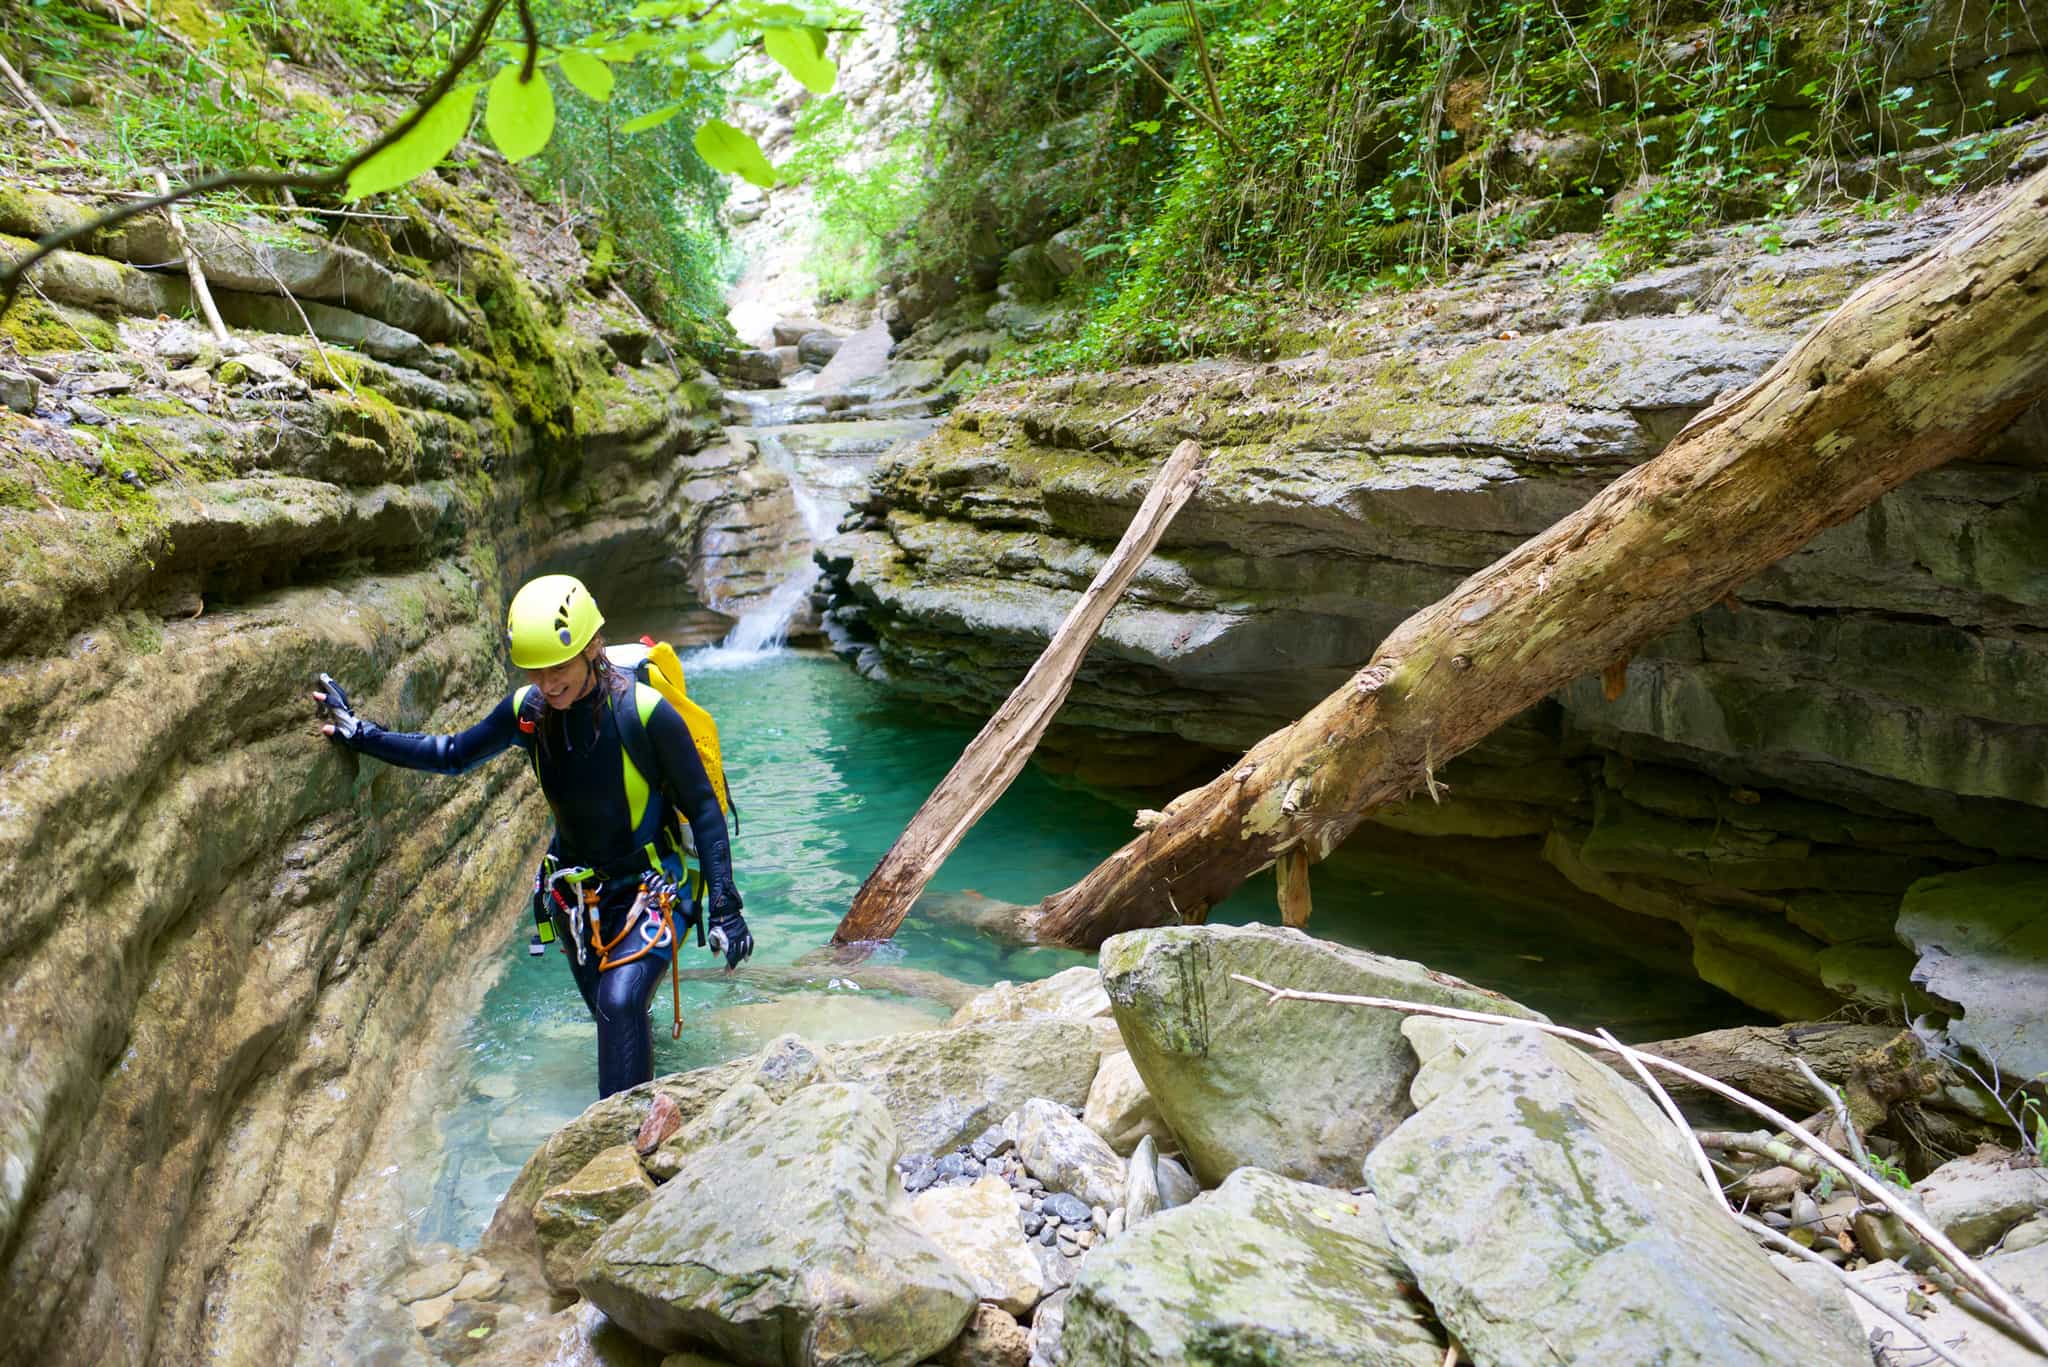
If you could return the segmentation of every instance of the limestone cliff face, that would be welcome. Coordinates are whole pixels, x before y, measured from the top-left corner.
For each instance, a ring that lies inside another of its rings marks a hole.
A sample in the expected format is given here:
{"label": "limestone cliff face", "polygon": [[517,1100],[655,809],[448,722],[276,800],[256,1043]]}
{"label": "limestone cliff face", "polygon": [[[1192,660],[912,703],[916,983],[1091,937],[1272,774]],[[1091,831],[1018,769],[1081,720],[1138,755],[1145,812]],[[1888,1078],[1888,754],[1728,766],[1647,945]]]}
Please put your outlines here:
{"label": "limestone cliff face", "polygon": [[[1716,241],[1699,260],[1602,289],[1571,286],[1540,256],[1511,261],[1453,286],[1370,305],[1330,326],[1309,354],[1268,364],[1209,361],[1005,386],[967,401],[932,439],[882,466],[860,521],[821,553],[835,584],[828,622],[871,678],[984,713],[1015,683],[1114,543],[1164,453],[1186,436],[1215,450],[1206,480],[1103,633],[1048,744],[1051,759],[1111,785],[1191,775],[1295,717],[1354,670],[1395,623],[1570,510],[1665,442],[1719,392],[1754,378],[1855,285],[1934,242],[1954,219],[1937,213],[1908,223],[1795,228],[1775,255]],[[1583,679],[1447,770],[1448,801],[1409,803],[1378,818],[1405,831],[1540,844],[1544,857],[1579,886],[1631,911],[1676,921],[1692,934],[1698,971],[1753,1004],[1791,1017],[1830,1013],[1846,996],[1898,1008],[1914,956],[1891,938],[1901,893],[1927,874],[2048,850],[2048,634],[2048,419],[2034,412],[1977,461],[1922,476],[1638,655],[1619,699]]]}
{"label": "limestone cliff face", "polygon": [[[746,546],[708,572],[699,549],[714,535],[794,517],[786,480],[715,444],[716,385],[677,368],[618,301],[585,291],[580,260],[508,183],[427,183],[414,217],[389,234],[202,225],[198,249],[238,330],[232,355],[180,322],[184,276],[141,267],[176,259],[147,220],[50,260],[7,325],[9,405],[0,418],[0,859],[11,895],[0,936],[0,1360],[37,1363],[272,1362],[296,1338],[303,1294],[361,1153],[436,991],[503,945],[545,818],[518,764],[504,759],[456,781],[363,763],[319,737],[304,693],[320,669],[345,681],[365,714],[395,728],[453,731],[479,718],[509,686],[500,625],[508,591],[535,569],[578,570],[644,608],[745,607]],[[86,209],[21,187],[0,187],[6,248]]]}

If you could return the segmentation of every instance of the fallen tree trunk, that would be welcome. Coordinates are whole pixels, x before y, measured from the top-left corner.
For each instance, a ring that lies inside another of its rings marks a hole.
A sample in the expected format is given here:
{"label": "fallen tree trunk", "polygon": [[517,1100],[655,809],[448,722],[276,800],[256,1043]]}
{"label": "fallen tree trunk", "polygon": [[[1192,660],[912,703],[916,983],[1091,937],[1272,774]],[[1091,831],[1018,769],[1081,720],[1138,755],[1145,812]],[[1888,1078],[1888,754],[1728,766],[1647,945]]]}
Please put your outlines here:
{"label": "fallen tree trunk", "polygon": [[1107,559],[1028,673],[956,761],[860,888],[832,939],[837,944],[883,940],[892,936],[923,889],[965,834],[1015,780],[1070,691],[1072,680],[1110,612],[1174,518],[1200,484],[1202,468],[1200,444],[1189,439],[1180,443],[1166,460],[1112,555]]}
{"label": "fallen tree trunk", "polygon": [[[1869,1129],[1883,1123],[1890,1101],[1918,1097],[1920,1087],[1900,1089],[1864,1075],[1900,1072],[1929,1066],[1918,1048],[1895,1050],[1895,1059],[1886,1053],[1902,1033],[1896,1027],[1833,1022],[1796,1026],[1728,1028],[1639,1046],[1644,1050],[1680,1063],[1784,1110],[1814,1107],[1814,1091],[1796,1066],[1802,1058],[1826,1081],[1846,1088],[1857,1124]],[[1679,1078],[1664,1085],[1682,1106],[1711,1105],[1714,1095]]]}
{"label": "fallen tree trunk", "polygon": [[1398,626],[1368,665],[1296,723],[1265,738],[1216,781],[1175,799],[1160,821],[1071,888],[1045,900],[1022,928],[1041,941],[1091,949],[1120,931],[1197,917],[1290,849],[1322,859],[1374,808],[1436,785],[1433,771],[1571,679],[1603,670],[1917,473],[1974,451],[2048,391],[2048,174],[2042,172],[1921,257],[1865,285],[1755,383],[1696,416],[1660,455],[1619,479],[1583,507]]}

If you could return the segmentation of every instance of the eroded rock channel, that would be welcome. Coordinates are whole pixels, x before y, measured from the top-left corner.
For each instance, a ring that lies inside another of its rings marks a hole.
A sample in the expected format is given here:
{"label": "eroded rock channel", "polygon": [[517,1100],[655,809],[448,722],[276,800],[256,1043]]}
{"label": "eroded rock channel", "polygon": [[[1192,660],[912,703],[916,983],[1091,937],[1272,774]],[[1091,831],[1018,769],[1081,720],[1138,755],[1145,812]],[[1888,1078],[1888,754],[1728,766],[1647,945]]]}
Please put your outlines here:
{"label": "eroded rock channel", "polygon": [[[1040,760],[1091,802],[1134,806],[1201,779],[1343,680],[1392,626],[1653,455],[1717,396],[1754,378],[1861,283],[1944,237],[1966,206],[1864,223],[1792,221],[1769,250],[1726,235],[1684,263],[1598,287],[1568,282],[1536,251],[1357,310],[1274,361],[1210,360],[987,384],[987,367],[1049,326],[1047,296],[1081,267],[1083,233],[1050,217],[981,277],[893,285],[876,309],[777,319],[713,374],[681,360],[497,164],[435,178],[381,227],[201,221],[193,247],[235,333],[225,348],[197,329],[167,226],[145,216],[40,266],[0,355],[0,859],[15,895],[0,935],[0,1313],[8,1362],[1290,1362],[1475,1360],[1863,1362],[1880,1321],[1721,1225],[1661,1115],[1620,1074],[1516,1029],[1277,1011],[1231,974],[1537,1017],[1534,1007],[1426,966],[1282,930],[1192,925],[1119,937],[1094,965],[985,993],[917,962],[782,961],[744,981],[872,993],[865,1028],[826,1040],[778,1031],[518,1139],[530,1151],[483,1238],[412,1248],[400,1186],[377,1181],[446,1100],[436,1082],[510,935],[547,817],[515,764],[450,784],[364,763],[319,741],[302,690],[325,669],[393,727],[454,731],[503,694],[502,604],[529,573],[570,570],[681,639],[758,650],[825,637],[877,693],[977,719],[1012,687],[1100,564],[1167,449],[1190,436],[1213,450],[1209,476],[1098,642]],[[1397,866],[1711,984],[1755,1034],[1681,1044],[1745,1057],[1824,1036],[1857,1124],[1902,1107],[1911,1132],[1877,1154],[1925,1175],[1928,1214],[2036,1300],[2048,1289],[2039,1158],[1950,1157],[2013,1128],[1980,1078],[1905,1050],[1910,1020],[2027,1077],[2048,1070],[2041,1031],[2048,837],[2048,421],[2037,409],[1974,458],[1915,480],[1600,679],[1579,680],[1440,773],[1442,793],[1385,810],[1330,863],[1360,880]],[[1854,1249],[1878,1298],[1923,1310],[1912,1243],[1799,1168],[1747,1164],[1755,1208]],[[76,198],[0,184],[0,245],[10,251],[89,212]],[[977,897],[955,889],[940,931],[971,944]],[[1945,1299],[1943,1332],[2003,1347]],[[1027,978],[1056,962],[1003,946]]]}

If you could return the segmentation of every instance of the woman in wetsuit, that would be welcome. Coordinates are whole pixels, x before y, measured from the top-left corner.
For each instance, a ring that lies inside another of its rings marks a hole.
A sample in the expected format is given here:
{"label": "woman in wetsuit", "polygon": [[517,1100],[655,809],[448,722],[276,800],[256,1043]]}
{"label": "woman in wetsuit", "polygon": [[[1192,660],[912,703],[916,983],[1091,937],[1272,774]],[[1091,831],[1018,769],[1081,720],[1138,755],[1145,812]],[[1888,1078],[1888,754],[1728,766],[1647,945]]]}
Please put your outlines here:
{"label": "woman in wetsuit", "polygon": [[[516,745],[528,751],[557,825],[535,896],[551,898],[555,933],[598,1030],[599,1097],[635,1086],[653,1076],[649,1002],[677,949],[677,923],[692,924],[697,912],[668,814],[679,810],[687,821],[703,879],[714,949],[722,942],[729,971],[750,954],[753,947],[732,875],[726,823],[685,721],[667,701],[606,660],[597,633],[604,619],[580,580],[553,574],[525,584],[511,603],[507,623],[513,663],[526,671],[531,684],[505,697],[481,722],[453,736],[389,732],[353,714],[341,689],[325,676],[314,698],[332,717],[323,732],[357,752],[404,767],[457,775]],[[658,774],[639,775],[621,728],[635,725],[627,710],[639,716]],[[681,914],[663,917],[659,894],[672,888],[680,897]]]}

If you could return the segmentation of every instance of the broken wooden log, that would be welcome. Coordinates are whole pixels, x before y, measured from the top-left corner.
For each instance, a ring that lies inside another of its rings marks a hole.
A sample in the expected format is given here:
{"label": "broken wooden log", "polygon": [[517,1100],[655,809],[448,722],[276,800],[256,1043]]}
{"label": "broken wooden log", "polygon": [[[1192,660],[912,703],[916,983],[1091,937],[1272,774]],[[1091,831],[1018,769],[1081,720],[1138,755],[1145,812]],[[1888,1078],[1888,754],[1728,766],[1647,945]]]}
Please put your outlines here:
{"label": "broken wooden log", "polygon": [[1172,520],[1200,483],[1203,462],[1199,444],[1187,439],[1170,454],[1119,543],[1020,684],[974,738],[861,887],[833,937],[835,944],[883,940],[893,935],[913,903],[959,841],[1017,777],[1065,699],[1081,663],[1110,612]]}
{"label": "broken wooden log", "polygon": [[1283,927],[1306,928],[1312,909],[1309,876],[1310,861],[1305,850],[1298,848],[1284,854],[1276,861],[1277,899]]}
{"label": "broken wooden log", "polygon": [[1041,941],[1091,949],[1119,931],[1174,922],[1211,907],[1290,848],[1323,859],[1376,807],[1401,800],[1433,780],[1435,770],[1556,689],[1622,658],[1920,472],[1976,451],[2048,390],[2048,188],[2044,170],[1915,260],[1863,286],[1753,384],[1705,409],[1656,457],[1621,477],[1580,509],[1398,626],[1366,666],[1296,723],[1265,738],[1220,777],[1171,804],[1159,825],[1134,839],[1076,885],[1045,900],[1024,929]]}

